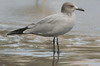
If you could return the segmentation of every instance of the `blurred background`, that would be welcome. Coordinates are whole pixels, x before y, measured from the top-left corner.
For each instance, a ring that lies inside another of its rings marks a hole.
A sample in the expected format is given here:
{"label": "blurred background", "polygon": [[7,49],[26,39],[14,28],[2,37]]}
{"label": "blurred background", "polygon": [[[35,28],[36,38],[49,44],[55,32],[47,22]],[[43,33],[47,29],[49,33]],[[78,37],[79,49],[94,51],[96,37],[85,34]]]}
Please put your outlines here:
{"label": "blurred background", "polygon": [[[100,6],[100,0],[0,0],[0,66],[100,66]],[[34,23],[36,23],[46,16],[60,12],[61,8],[61,7],[64,2],[70,2],[74,3],[79,7],[84,9],[86,11],[84,12],[76,11],[76,17],[77,15],[76,23],[73,29],[68,33],[64,35],[59,37],[60,49],[61,52],[59,57],[59,61],[58,62],[57,53],[55,56],[56,58],[53,57],[52,46],[52,38],[44,37],[33,35],[20,35],[8,36],[6,35],[9,31],[26,26],[29,24]],[[54,63],[54,59],[56,63],[55,65]]]}

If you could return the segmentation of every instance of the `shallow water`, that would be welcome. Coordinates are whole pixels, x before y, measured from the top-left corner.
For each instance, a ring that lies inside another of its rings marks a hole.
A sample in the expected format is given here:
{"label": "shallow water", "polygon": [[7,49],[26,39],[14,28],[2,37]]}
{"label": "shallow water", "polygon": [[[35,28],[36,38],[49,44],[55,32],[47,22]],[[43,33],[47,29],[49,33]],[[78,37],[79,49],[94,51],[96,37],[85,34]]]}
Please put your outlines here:
{"label": "shallow water", "polygon": [[42,18],[51,14],[59,12],[60,9],[59,9],[63,3],[64,2],[69,1],[67,0],[62,1],[54,0],[0,0],[0,66],[100,66],[100,37],[99,32],[100,28],[99,28],[100,14],[98,14],[100,11],[100,10],[98,7],[100,3],[100,1],[98,0],[75,0],[70,0],[72,2],[85,9],[85,12],[76,12],[77,16],[77,21],[75,26],[72,31],[67,34],[64,35],[59,37],[60,53],[58,56],[57,52],[55,55],[52,51],[52,38],[47,37],[43,37],[34,35],[19,35],[9,36],[5,35],[11,30],[19,28],[27,25],[33,22],[37,22]]}
{"label": "shallow water", "polygon": [[75,35],[66,35],[59,37],[60,52],[59,59],[56,57],[58,57],[57,52],[54,57],[55,57],[53,60],[52,43],[51,38],[47,38],[39,36],[31,35],[21,35],[19,36],[10,36],[4,37],[6,36],[0,36],[1,39],[0,40],[1,44],[0,42],[0,66],[35,66],[33,65],[38,66],[48,66],[46,65],[51,66],[99,66],[100,64],[100,37],[89,36]]}

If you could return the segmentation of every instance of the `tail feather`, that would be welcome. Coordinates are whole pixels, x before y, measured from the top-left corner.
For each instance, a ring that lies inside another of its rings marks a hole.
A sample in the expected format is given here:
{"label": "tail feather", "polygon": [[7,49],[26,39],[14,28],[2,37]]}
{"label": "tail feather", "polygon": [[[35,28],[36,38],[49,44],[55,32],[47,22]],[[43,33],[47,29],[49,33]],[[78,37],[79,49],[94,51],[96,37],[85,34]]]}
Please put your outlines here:
{"label": "tail feather", "polygon": [[19,34],[23,34],[23,30],[24,31],[29,28],[27,27],[23,28],[21,28],[10,32],[6,35],[12,35]]}

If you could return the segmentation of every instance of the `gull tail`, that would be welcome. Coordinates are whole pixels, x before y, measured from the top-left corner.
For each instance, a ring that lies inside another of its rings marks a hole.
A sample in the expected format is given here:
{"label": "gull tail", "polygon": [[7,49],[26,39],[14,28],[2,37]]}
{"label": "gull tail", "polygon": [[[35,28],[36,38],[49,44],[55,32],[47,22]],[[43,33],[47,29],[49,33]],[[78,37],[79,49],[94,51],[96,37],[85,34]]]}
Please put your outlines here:
{"label": "gull tail", "polygon": [[28,27],[23,27],[25,28],[21,28],[10,32],[6,35],[12,35],[19,34],[23,34],[23,30],[24,32],[27,28],[28,30]]}

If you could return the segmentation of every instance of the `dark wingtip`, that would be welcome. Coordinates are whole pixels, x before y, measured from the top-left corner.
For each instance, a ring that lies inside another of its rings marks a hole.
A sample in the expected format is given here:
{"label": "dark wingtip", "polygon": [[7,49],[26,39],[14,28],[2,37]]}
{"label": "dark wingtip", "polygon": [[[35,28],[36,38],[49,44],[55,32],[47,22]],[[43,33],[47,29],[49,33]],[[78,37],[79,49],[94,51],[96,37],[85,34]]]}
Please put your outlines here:
{"label": "dark wingtip", "polygon": [[8,33],[6,34],[8,35],[14,35],[13,31],[12,31]]}
{"label": "dark wingtip", "polygon": [[8,32],[7,35],[13,35],[18,34],[14,31],[10,31],[12,32]]}
{"label": "dark wingtip", "polygon": [[10,35],[8,32],[6,35]]}
{"label": "dark wingtip", "polygon": [[14,35],[19,34],[23,34],[23,31],[27,29],[29,27],[24,27],[26,28],[21,28],[10,32],[6,35]]}

